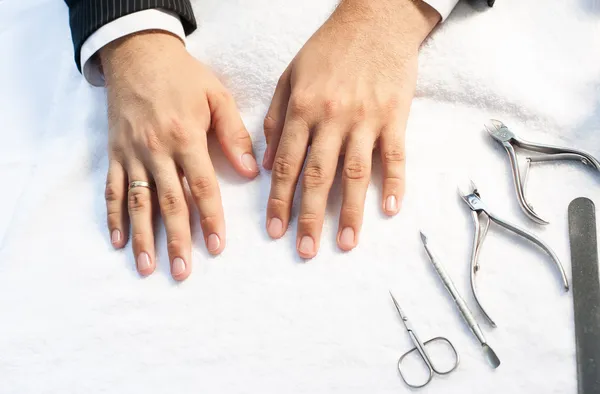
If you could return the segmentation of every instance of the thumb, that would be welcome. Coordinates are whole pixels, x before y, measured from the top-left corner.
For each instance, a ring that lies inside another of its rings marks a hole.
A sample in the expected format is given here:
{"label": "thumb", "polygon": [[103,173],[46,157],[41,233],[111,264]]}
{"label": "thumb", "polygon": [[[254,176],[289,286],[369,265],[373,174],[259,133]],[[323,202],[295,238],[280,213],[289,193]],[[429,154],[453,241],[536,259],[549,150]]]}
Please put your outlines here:
{"label": "thumb", "polygon": [[291,90],[290,81],[290,70],[289,68],[284,71],[278,82],[268,111],[264,121],[264,130],[267,146],[263,160],[263,167],[268,170],[271,170],[285,121],[285,117],[287,110]]}
{"label": "thumb", "polygon": [[241,118],[233,98],[229,92],[222,90],[212,93],[208,93],[207,97],[211,113],[211,120],[212,128],[215,132],[222,148],[226,156],[238,173],[245,177],[252,178],[256,177],[259,171],[252,147],[252,142],[249,134]]}

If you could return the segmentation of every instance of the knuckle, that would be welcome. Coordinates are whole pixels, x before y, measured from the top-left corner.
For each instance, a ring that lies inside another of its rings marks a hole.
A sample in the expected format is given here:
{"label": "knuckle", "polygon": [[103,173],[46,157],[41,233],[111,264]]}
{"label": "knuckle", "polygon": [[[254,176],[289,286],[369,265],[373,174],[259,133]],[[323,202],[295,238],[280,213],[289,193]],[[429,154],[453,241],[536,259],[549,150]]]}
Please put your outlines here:
{"label": "knuckle", "polygon": [[264,120],[263,125],[264,132],[266,136],[268,136],[277,131],[278,122],[270,115],[267,115]]}
{"label": "knuckle", "polygon": [[185,126],[181,120],[177,117],[171,117],[167,122],[166,126],[166,130],[168,130],[169,140],[179,146],[183,146],[187,145],[190,141],[190,136]]}
{"label": "knuckle", "polygon": [[167,247],[168,253],[172,256],[176,256],[180,253],[181,249],[182,251],[183,243],[179,236],[171,234],[169,235],[168,236],[167,243]]}
{"label": "knuckle", "polygon": [[112,211],[107,212],[107,224],[109,228],[109,229],[113,229],[119,227],[122,217],[121,212],[117,211]]}
{"label": "knuckle", "polygon": [[362,210],[360,207],[346,203],[342,206],[340,214],[341,217],[346,219],[347,220],[354,220],[359,219],[362,215]]}
{"label": "knuckle", "polygon": [[383,156],[384,164],[389,165],[393,165],[403,163],[405,160],[405,154],[403,150],[395,148],[388,150],[385,152]]}
{"label": "knuckle", "polygon": [[323,110],[325,118],[330,119],[335,117],[338,116],[341,110],[341,104],[340,100],[336,99],[326,99],[323,103]]}
{"label": "knuckle", "polygon": [[234,144],[240,146],[246,146],[251,145],[251,139],[249,134],[246,129],[242,127],[242,128],[238,129],[237,131],[233,132],[231,137]]}
{"label": "knuckle", "polygon": [[171,190],[168,190],[161,194],[160,198],[160,202],[161,210],[163,214],[168,216],[172,215],[176,215],[182,212],[183,208],[183,203],[182,199],[178,194]]}
{"label": "knuckle", "polygon": [[277,182],[281,181],[285,181],[289,180],[292,176],[292,166],[290,160],[287,156],[283,155],[278,155],[275,159],[273,164],[272,175]]}
{"label": "knuckle", "polygon": [[390,94],[387,98],[384,103],[384,108],[388,110],[394,111],[400,107],[400,98],[399,94]]}
{"label": "knuckle", "polygon": [[130,212],[135,213],[143,211],[150,209],[151,198],[147,190],[142,190],[142,188],[134,188],[129,192],[128,203],[128,207]]}
{"label": "knuckle", "polygon": [[343,172],[343,177],[348,180],[365,180],[368,176],[368,169],[366,163],[360,157],[350,156],[348,162],[344,167]]}
{"label": "knuckle", "polygon": [[188,180],[189,187],[192,194],[196,199],[203,200],[213,196],[215,190],[215,186],[212,180],[208,177],[201,176],[197,176]]}
{"label": "knuckle", "polygon": [[[122,160],[126,156],[125,151],[125,143],[122,141],[110,141],[111,138],[118,139],[122,139],[123,133],[114,133],[110,133],[109,140],[109,158],[111,159]],[[118,134],[118,137],[113,137],[114,134]]]}
{"label": "knuckle", "polygon": [[324,169],[321,165],[317,164],[311,164],[305,168],[303,181],[303,185],[305,189],[313,189],[318,188],[324,185],[326,181],[326,174]]}
{"label": "knuckle", "polygon": [[291,97],[289,102],[290,114],[294,117],[298,117],[304,119],[308,117],[312,110],[313,103],[313,99],[310,94],[302,93],[294,93]]}
{"label": "knuckle", "polygon": [[298,223],[301,227],[306,228],[311,228],[318,224],[319,220],[319,216],[316,214],[308,212],[304,212],[299,215],[298,219]]}
{"label": "knuckle", "polygon": [[105,200],[110,203],[117,202],[121,201],[123,198],[123,191],[121,186],[121,188],[117,187],[113,181],[107,180],[105,190]]}
{"label": "knuckle", "polygon": [[211,231],[211,230],[216,228],[218,224],[219,220],[218,216],[215,214],[206,214],[201,216],[200,221],[201,228],[205,231]]}
{"label": "knuckle", "polygon": [[235,107],[235,102],[233,97],[227,90],[221,89],[214,92],[209,95],[209,105],[211,112],[212,119],[211,120],[211,124],[213,128],[217,128],[221,124],[226,123],[228,111],[225,110],[229,107]]}
{"label": "knuckle", "polygon": [[132,247],[134,251],[142,251],[145,249],[146,245],[145,235],[142,233],[138,232],[134,232],[131,237],[131,239]]}
{"label": "knuckle", "polygon": [[367,105],[363,102],[359,102],[356,106],[354,110],[354,119],[356,123],[358,123],[364,121],[367,117],[368,110],[367,109]]}
{"label": "knuckle", "polygon": [[213,94],[217,105],[227,105],[233,103],[234,100],[232,95],[231,95],[229,91],[223,89],[215,92]]}
{"label": "knuckle", "polygon": [[386,191],[385,194],[403,195],[405,187],[405,179],[403,174],[399,174],[391,172],[387,172],[383,180],[383,186]]}
{"label": "knuckle", "polygon": [[138,145],[141,145],[151,153],[154,154],[164,151],[164,145],[159,136],[157,132],[154,128],[147,128],[141,131],[141,137],[138,141]]}
{"label": "knuckle", "polygon": [[282,199],[275,197],[270,197],[268,203],[268,209],[271,213],[275,212],[280,213],[287,213],[288,207],[288,202]]}
{"label": "knuckle", "polygon": [[384,99],[380,105],[381,114],[383,118],[388,120],[392,119],[397,115],[401,105],[401,100],[399,94],[392,94]]}

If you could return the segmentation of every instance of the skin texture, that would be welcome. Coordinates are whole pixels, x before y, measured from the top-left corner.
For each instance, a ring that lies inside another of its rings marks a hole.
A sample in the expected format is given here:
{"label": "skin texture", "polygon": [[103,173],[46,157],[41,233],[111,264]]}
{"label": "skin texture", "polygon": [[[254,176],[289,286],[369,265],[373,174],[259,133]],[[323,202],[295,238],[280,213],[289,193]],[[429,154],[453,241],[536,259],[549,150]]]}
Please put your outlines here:
{"label": "skin texture", "polygon": [[[337,243],[345,251],[357,245],[362,219],[365,195],[369,183],[373,147],[379,147],[384,165],[384,187],[382,206],[387,215],[398,213],[404,190],[404,131],[415,87],[418,47],[440,19],[439,14],[419,0],[345,0],[304,46],[281,77],[264,123],[268,146],[263,163],[264,167],[272,170],[272,183],[267,212],[267,231],[274,239],[283,236],[288,226],[294,189],[306,160],[297,245],[300,256],[311,259],[318,251],[327,198],[335,174],[339,156],[344,154],[343,199]],[[199,211],[206,247],[211,254],[221,254],[226,244],[225,224],[219,189],[207,148],[207,132],[214,131],[232,165],[243,177],[254,178],[259,174],[250,139],[231,96],[211,72],[191,56],[177,37],[157,30],[126,36],[104,47],[99,53],[106,82],[109,120],[109,167],[106,186],[107,219],[112,245],[122,249],[130,238],[138,272],[145,277],[156,269],[153,217],[156,212],[161,212],[167,235],[167,246],[173,279],[185,280],[191,272],[191,247],[190,214],[186,190]],[[155,191],[142,187],[127,190],[130,181],[146,181],[154,184]]]}
{"label": "skin texture", "polygon": [[293,197],[301,171],[304,166],[297,234],[297,251],[302,258],[313,258],[318,252],[328,195],[334,179],[339,156],[343,155],[343,196],[337,239],[338,246],[345,251],[353,249],[357,244],[362,223],[365,197],[370,179],[373,148],[379,148],[383,167],[383,186],[382,209],[390,217],[398,213],[404,192],[405,166],[405,128],[416,84],[419,46],[439,21],[439,13],[419,0],[347,0],[341,3],[329,19],[306,43],[280,78],[264,123],[265,136],[268,145],[263,162],[265,168],[272,171],[272,182],[267,208],[267,231],[272,238],[281,238],[288,228]]}
{"label": "skin texture", "polygon": [[[114,248],[123,248],[127,242],[130,224],[133,251],[139,273],[144,276],[151,274],[156,266],[153,225],[153,213],[160,210],[167,233],[167,245],[172,276],[177,280],[184,280],[191,272],[191,251],[190,208],[186,200],[184,177],[189,187],[191,199],[198,209],[207,249],[212,254],[221,254],[226,242],[225,224],[219,188],[207,149],[207,132],[214,131],[227,157],[238,173],[248,178],[258,176],[258,168],[252,152],[251,140],[231,96],[212,73],[188,53],[180,40],[169,34],[152,31],[125,37],[102,48],[100,55],[107,86],[109,125],[109,167],[106,186],[108,225]],[[147,181],[155,183],[156,192],[143,187],[126,190],[130,181]]]}

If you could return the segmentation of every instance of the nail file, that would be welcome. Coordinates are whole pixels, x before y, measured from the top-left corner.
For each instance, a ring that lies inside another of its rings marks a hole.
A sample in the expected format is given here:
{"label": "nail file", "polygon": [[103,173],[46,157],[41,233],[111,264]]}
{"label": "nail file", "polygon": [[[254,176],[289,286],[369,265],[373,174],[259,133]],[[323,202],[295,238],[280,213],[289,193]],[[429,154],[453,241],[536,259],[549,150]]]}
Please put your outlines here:
{"label": "nail file", "polygon": [[568,216],[572,266],[575,321],[578,394],[600,394],[600,280],[598,264],[598,252],[595,213],[595,208],[593,202],[586,198],[577,198],[569,204]]}

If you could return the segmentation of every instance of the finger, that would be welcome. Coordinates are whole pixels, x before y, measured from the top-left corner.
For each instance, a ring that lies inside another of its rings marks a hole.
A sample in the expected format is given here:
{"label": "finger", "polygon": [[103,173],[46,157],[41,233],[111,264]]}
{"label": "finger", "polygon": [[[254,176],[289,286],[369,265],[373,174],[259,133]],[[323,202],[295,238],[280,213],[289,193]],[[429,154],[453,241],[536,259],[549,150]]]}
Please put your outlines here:
{"label": "finger", "polygon": [[199,148],[200,152],[196,149],[192,152],[187,152],[177,157],[177,162],[183,170],[189,186],[193,200],[199,211],[201,225],[207,250],[212,254],[220,254],[224,248],[226,236],[224,216],[220,192],[219,187],[211,160],[206,147],[206,139],[203,139],[203,146]]}
{"label": "finger", "polygon": [[[155,269],[155,255],[153,225],[153,214],[152,191],[148,188],[139,186],[128,190],[128,208],[131,225],[131,231],[132,247],[137,269],[140,274],[144,276],[150,275]],[[138,181],[151,182],[147,172],[141,163],[135,162],[128,165],[129,182]]]}
{"label": "finger", "polygon": [[174,162],[170,160],[166,160],[160,163],[155,163],[152,168],[152,172],[156,183],[157,195],[161,213],[166,230],[167,240],[167,246],[171,268],[171,273],[173,278],[179,281],[184,280],[191,274],[191,235],[189,219],[189,211],[178,173]]}
{"label": "finger", "polygon": [[384,212],[391,217],[399,212],[401,203],[405,190],[405,147],[404,130],[397,126],[391,126],[385,128],[382,132],[380,139],[380,147],[383,170],[383,200],[382,205]]}
{"label": "finger", "polygon": [[342,134],[334,129],[323,129],[315,132],[304,170],[302,188],[302,199],[300,213],[298,221],[297,249],[300,256],[304,258],[311,258],[316,255],[319,247],[325,211],[329,192],[334,179],[342,142]]}
{"label": "finger", "polygon": [[375,138],[375,133],[369,133],[364,130],[356,130],[356,132],[352,133],[348,141],[345,155],[342,179],[343,197],[339,223],[338,235],[337,239],[338,245],[341,249],[347,251],[352,249],[357,245],[360,231],[362,225],[365,199],[369,183],[372,164],[372,149]]}
{"label": "finger", "polygon": [[289,80],[290,73],[287,68],[278,81],[270,106],[264,121],[264,130],[267,146],[263,159],[263,167],[268,170],[272,169],[273,163],[284,125],[289,100],[291,91],[290,78]]}
{"label": "finger", "polygon": [[212,126],[215,132],[225,154],[236,170],[241,175],[252,179],[258,175],[258,168],[252,147],[252,142],[248,132],[244,125],[232,96],[226,91],[222,90],[217,93],[208,94],[208,99],[211,112]]}
{"label": "finger", "polygon": [[289,222],[289,218],[295,189],[304,160],[309,140],[309,127],[306,122],[298,118],[287,121],[286,122],[273,164],[270,195],[267,205],[267,232],[273,238],[280,238],[284,234]]}
{"label": "finger", "polygon": [[127,242],[129,225],[126,204],[126,174],[121,164],[114,160],[110,160],[106,182],[105,197],[107,212],[107,223],[112,246],[118,249],[123,248]]}

